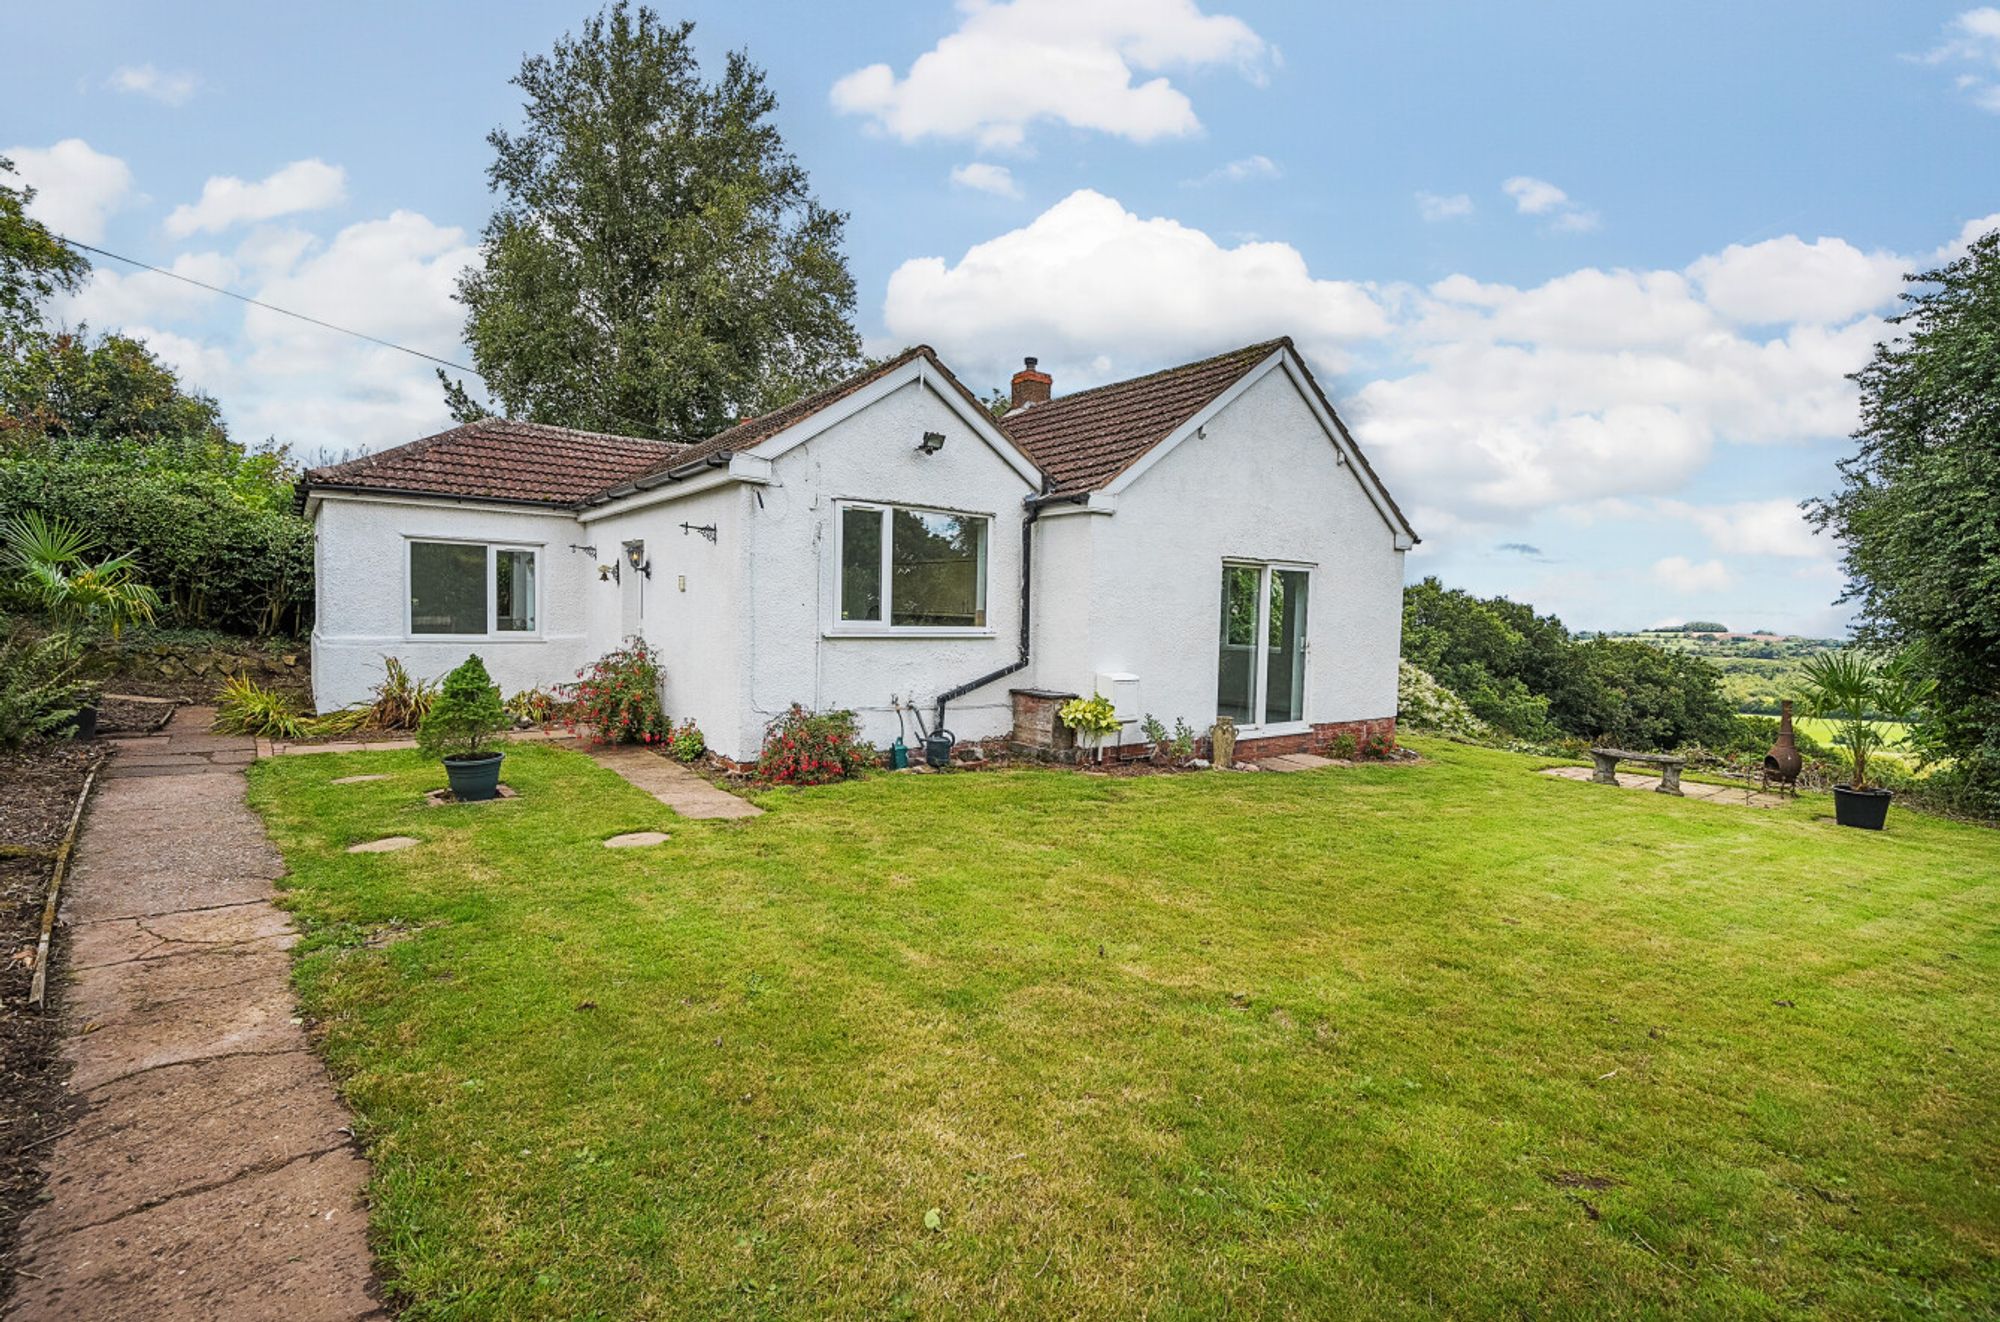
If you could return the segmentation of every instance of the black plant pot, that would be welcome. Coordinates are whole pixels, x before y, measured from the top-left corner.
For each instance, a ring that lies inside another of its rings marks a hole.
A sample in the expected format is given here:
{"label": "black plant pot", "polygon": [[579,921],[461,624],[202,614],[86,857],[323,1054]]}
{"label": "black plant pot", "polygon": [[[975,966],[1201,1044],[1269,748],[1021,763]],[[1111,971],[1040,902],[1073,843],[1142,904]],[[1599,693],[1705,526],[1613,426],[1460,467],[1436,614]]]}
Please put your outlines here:
{"label": "black plant pot", "polygon": [[63,728],[63,732],[80,741],[93,740],[96,736],[99,712],[96,705],[94,703],[79,708],[75,715],[70,718]]}
{"label": "black plant pot", "polygon": [[483,801],[498,797],[499,777],[503,754],[493,753],[466,757],[447,757],[443,759],[452,793],[458,801]]}
{"label": "black plant pot", "polygon": [[1836,821],[1843,826],[1872,830],[1883,830],[1892,794],[1891,790],[1880,788],[1856,789],[1846,786],[1836,786],[1833,792],[1835,797]]}

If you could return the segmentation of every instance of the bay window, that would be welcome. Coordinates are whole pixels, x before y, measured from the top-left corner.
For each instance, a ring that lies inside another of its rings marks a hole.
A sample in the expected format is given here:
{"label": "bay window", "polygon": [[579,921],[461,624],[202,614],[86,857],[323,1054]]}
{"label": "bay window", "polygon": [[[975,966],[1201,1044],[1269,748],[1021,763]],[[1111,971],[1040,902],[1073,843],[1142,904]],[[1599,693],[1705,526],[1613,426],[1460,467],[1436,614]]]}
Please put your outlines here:
{"label": "bay window", "polygon": [[534,633],[537,628],[537,552],[531,548],[480,543],[412,540],[408,544],[408,633],[413,636],[467,637]]}
{"label": "bay window", "polygon": [[990,519],[984,516],[876,505],[844,504],[837,507],[838,577],[837,627],[850,630],[984,630],[987,626],[987,572]]}

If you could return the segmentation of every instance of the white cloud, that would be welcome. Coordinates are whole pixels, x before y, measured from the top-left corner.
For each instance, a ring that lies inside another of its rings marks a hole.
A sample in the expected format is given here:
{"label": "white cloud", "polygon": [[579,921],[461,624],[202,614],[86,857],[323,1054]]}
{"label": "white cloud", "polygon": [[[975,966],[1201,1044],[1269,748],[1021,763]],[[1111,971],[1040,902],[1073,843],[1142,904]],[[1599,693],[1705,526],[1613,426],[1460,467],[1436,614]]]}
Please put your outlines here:
{"label": "white cloud", "polygon": [[1724,591],[1732,585],[1733,577],[1722,561],[1712,559],[1698,564],[1684,556],[1674,555],[1658,560],[1652,567],[1653,578],[1669,590],[1682,595],[1693,595]]}
{"label": "white cloud", "polygon": [[1420,215],[1427,222],[1434,223],[1471,216],[1475,209],[1472,198],[1467,194],[1441,195],[1419,190],[1415,195]]}
{"label": "white cloud", "polygon": [[1224,164],[1202,176],[1182,181],[1184,186],[1199,187],[1279,178],[1283,175],[1280,167],[1267,156],[1256,154]]}
{"label": "white cloud", "polygon": [[1962,71],[1953,78],[1954,85],[1979,109],[2000,114],[2000,41],[2000,8],[1984,6],[1961,12],[1948,23],[1942,43],[1917,59],[1922,63],[1959,66]]}
{"label": "white cloud", "polygon": [[1810,244],[1790,235],[1751,245],[1731,245],[1720,253],[1704,257],[1689,266],[1688,274],[1699,286],[1708,305],[1727,320],[1744,324],[1770,324],[1796,320],[1833,325],[1890,303],[1901,288],[1908,259],[1886,252],[1865,253],[1842,239],[1821,237]]}
{"label": "white cloud", "polygon": [[[908,143],[931,137],[971,139],[990,149],[1022,147],[1030,124],[1046,120],[1143,142],[1192,134],[1201,127],[1191,102],[1162,72],[1232,65],[1255,79],[1272,52],[1260,36],[1235,16],[1204,14],[1193,0],[1000,0],[962,0],[962,25],[915,61],[900,80],[888,63],[873,64],[849,73],[834,84],[830,98],[837,111],[866,116],[880,129]],[[1158,75],[1134,83],[1138,74]]]}
{"label": "white cloud", "polygon": [[1595,230],[1599,225],[1599,218],[1596,212],[1584,209],[1574,202],[1564,190],[1550,182],[1530,176],[1516,176],[1503,181],[1502,191],[1514,201],[1518,214],[1545,218],[1556,232],[1579,233]]}
{"label": "white cloud", "polygon": [[953,167],[950,173],[950,181],[957,186],[1010,198],[1019,198],[1021,193],[1010,169],[1006,166],[984,162],[975,162]]}
{"label": "white cloud", "polygon": [[169,106],[178,106],[186,103],[198,90],[201,79],[189,71],[164,71],[149,63],[140,65],[119,67],[108,79],[106,85],[119,92],[143,96]]}
{"label": "white cloud", "polygon": [[[1886,324],[1865,310],[1892,297],[1872,262],[1834,263],[1831,277],[1854,284],[1831,289],[1770,277],[1758,259],[1700,260],[1690,268],[1711,283],[1674,271],[1579,270],[1524,290],[1456,275],[1399,300],[1397,345],[1414,370],[1363,385],[1348,405],[1352,421],[1392,485],[1475,518],[1509,521],[1551,505],[1674,492],[1708,462],[1717,443],[1792,443],[1843,436],[1855,425],[1856,395],[1847,375],[1863,365]],[[1778,324],[1769,334],[1752,336],[1734,319],[1748,310]],[[1723,291],[1723,310],[1703,296],[1710,288]],[[1822,324],[1830,311],[1853,316],[1842,324]]]}
{"label": "white cloud", "polygon": [[[56,322],[72,326],[87,324],[93,331],[133,333],[131,328],[191,315],[217,301],[216,294],[152,272],[122,269],[109,262],[95,264],[80,290],[56,296],[49,309]],[[167,268],[178,275],[226,289],[236,277],[236,265],[220,253],[193,253],[177,256]]]}
{"label": "white cloud", "polygon": [[85,243],[101,242],[109,215],[130,200],[134,183],[132,172],[122,159],[96,151],[81,139],[70,138],[46,148],[10,147],[0,153],[13,161],[20,179],[38,191],[28,210],[32,216],[57,233]]}
{"label": "white cloud", "polygon": [[290,163],[255,184],[231,176],[216,176],[206,180],[199,201],[177,207],[166,219],[166,230],[179,239],[200,232],[216,232],[241,223],[263,221],[285,215],[331,207],[345,199],[345,171],[315,158]]}
{"label": "white cloud", "polygon": [[[232,328],[211,314],[239,306],[218,301],[193,331],[184,320],[164,329],[128,325],[189,380],[218,395],[236,436],[253,444],[271,436],[306,453],[374,450],[432,433],[450,424],[431,363],[260,308],[244,308]],[[418,213],[402,211],[345,227],[326,243],[296,230],[261,231],[245,242],[231,258],[242,279],[264,278],[247,291],[258,299],[451,360],[467,361],[460,337],[463,311],[452,299],[458,274],[479,258],[476,246],[460,228],[438,225]]]}
{"label": "white cloud", "polygon": [[1260,242],[1224,247],[1202,231],[1166,218],[1142,219],[1102,193],[1079,189],[1025,226],[972,247],[954,264],[939,256],[907,260],[890,276],[884,306],[885,326],[895,342],[929,341],[976,378],[1001,376],[1025,353],[1035,353],[1059,379],[1059,389],[1074,389],[1127,372],[1287,333],[1325,362],[1344,362],[1346,345],[1387,331],[1388,317],[1367,288],[1355,283],[1314,278],[1300,252],[1284,243]]}
{"label": "white cloud", "polygon": [[1657,500],[1655,510],[1669,518],[1690,524],[1703,533],[1713,550],[1729,554],[1829,561],[1837,557],[1837,549],[1827,538],[1817,535],[1794,500],[1781,498],[1702,506],[1675,500]]}
{"label": "white cloud", "polygon": [[2000,211],[1992,214],[1966,222],[1956,237],[1942,246],[1933,256],[1934,262],[1947,263],[1964,256],[1974,241],[1987,233],[2000,228]]}

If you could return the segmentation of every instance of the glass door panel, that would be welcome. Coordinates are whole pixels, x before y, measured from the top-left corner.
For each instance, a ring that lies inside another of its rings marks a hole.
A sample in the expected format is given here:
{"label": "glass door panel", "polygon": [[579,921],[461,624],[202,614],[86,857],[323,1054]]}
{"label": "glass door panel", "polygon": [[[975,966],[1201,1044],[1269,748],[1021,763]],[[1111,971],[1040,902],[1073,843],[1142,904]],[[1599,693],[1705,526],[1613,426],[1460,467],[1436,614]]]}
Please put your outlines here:
{"label": "glass door panel", "polygon": [[1218,716],[1246,725],[1254,722],[1257,669],[1259,597],[1262,571],[1254,566],[1225,564],[1222,579],[1219,659]]}
{"label": "glass door panel", "polygon": [[1266,636],[1265,722],[1271,724],[1303,721],[1308,575],[1305,571],[1273,568],[1269,572]]}

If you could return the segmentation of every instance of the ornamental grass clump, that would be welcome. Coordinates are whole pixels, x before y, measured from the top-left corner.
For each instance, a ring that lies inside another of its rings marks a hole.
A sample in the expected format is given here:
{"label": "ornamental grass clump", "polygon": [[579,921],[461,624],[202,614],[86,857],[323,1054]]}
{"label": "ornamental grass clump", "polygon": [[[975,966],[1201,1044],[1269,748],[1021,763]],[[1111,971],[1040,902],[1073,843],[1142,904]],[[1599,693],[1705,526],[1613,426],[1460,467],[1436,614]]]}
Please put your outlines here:
{"label": "ornamental grass clump", "polygon": [[625,648],[612,651],[577,672],[576,681],[561,687],[562,698],[570,704],[563,721],[573,734],[582,726],[590,726],[592,742],[662,744],[671,731],[661,698],[662,676],[657,658],[643,639],[634,637]]}
{"label": "ornamental grass clump", "polygon": [[819,785],[846,779],[877,760],[876,749],[859,739],[857,717],[848,710],[814,713],[795,703],[789,710],[768,724],[756,770],[759,779],[777,785]]}

